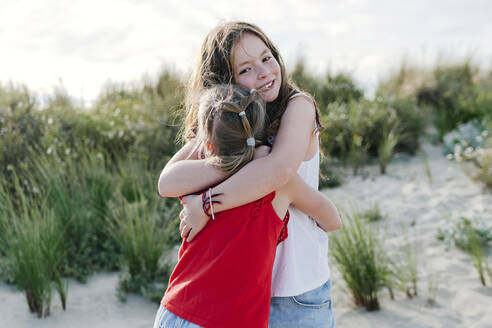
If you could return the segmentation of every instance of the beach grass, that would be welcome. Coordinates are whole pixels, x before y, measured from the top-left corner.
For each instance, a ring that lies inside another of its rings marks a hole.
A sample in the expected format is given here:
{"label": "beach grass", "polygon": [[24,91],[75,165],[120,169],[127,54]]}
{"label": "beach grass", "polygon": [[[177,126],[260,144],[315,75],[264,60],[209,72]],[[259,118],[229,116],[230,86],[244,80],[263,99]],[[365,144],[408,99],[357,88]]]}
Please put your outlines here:
{"label": "beach grass", "polygon": [[419,294],[418,290],[419,280],[419,266],[417,246],[416,242],[410,241],[407,230],[403,230],[404,242],[397,253],[393,257],[390,263],[392,281],[392,285],[404,293],[410,299],[411,299]]}
{"label": "beach grass", "polygon": [[386,169],[388,165],[393,157],[396,145],[398,144],[399,138],[398,130],[399,128],[398,122],[395,122],[392,126],[386,125],[383,127],[382,138],[378,148],[378,160],[380,168],[380,174],[386,174]]}
{"label": "beach grass", "polygon": [[383,250],[377,234],[374,230],[365,223],[357,213],[353,212],[344,214],[344,223],[342,229],[332,235],[331,242],[331,253],[348,288],[352,294],[355,304],[364,307],[369,311],[379,310],[379,294],[381,289],[387,285],[389,270],[386,255]]}
{"label": "beach grass", "polygon": [[[64,233],[64,227],[57,221],[53,211],[48,206],[46,196],[36,200],[29,198],[24,191],[18,178],[14,175],[14,188],[15,198],[11,197],[4,183],[0,187],[0,198],[3,205],[1,213],[0,222],[4,233],[2,239],[1,246],[6,257],[8,273],[17,287],[24,292],[30,311],[37,313],[38,317],[44,317],[49,316],[53,285],[54,282],[58,282],[58,286],[63,285],[61,274],[62,265],[66,255],[63,248],[62,237]],[[66,289],[55,287],[58,291],[63,303],[66,301]]]}
{"label": "beach grass", "polygon": [[427,278],[427,301],[429,305],[435,305],[437,300],[437,295],[439,288],[439,280],[440,274],[435,272],[435,273],[430,274]]}
{"label": "beach grass", "polygon": [[374,203],[372,207],[360,213],[360,217],[368,221],[369,222],[377,222],[383,220],[385,217],[381,211],[380,207],[378,203]]}
{"label": "beach grass", "polygon": [[[172,214],[159,211],[159,200],[157,195],[152,199],[146,199],[142,197],[134,202],[130,202],[122,197],[113,208],[111,217],[108,221],[107,232],[116,242],[121,252],[120,260],[122,273],[119,285],[121,299],[125,299],[124,294],[130,292],[145,294],[152,294],[151,289],[155,282],[167,283],[170,272],[169,263],[162,263],[161,258],[169,244],[169,232],[166,220],[161,217],[165,216],[168,220]],[[158,294],[162,296],[162,286],[159,286]]]}
{"label": "beach grass", "polygon": [[462,250],[468,254],[478,274],[480,282],[484,286],[486,286],[486,275],[488,272],[488,265],[486,253],[486,249],[489,242],[492,241],[492,229],[483,218],[479,216],[476,216],[470,219],[466,217],[459,217],[461,219],[449,220],[444,227],[439,228],[437,237],[438,239],[446,242],[448,249],[453,243],[458,248]]}

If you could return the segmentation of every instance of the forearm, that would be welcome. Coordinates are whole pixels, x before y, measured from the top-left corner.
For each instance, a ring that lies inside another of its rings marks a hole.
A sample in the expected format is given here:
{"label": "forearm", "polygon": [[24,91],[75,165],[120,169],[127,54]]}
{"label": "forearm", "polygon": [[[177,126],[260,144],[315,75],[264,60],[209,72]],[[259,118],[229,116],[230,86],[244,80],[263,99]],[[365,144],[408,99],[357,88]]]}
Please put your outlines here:
{"label": "forearm", "polygon": [[317,223],[324,231],[328,232],[333,231],[339,229],[342,225],[341,221],[341,217],[335,205],[325,196],[321,192],[316,191],[321,194],[320,197],[325,199],[321,200],[315,208],[315,210],[310,213],[306,213],[313,219],[317,222]]}
{"label": "forearm", "polygon": [[325,231],[331,231],[339,229],[341,226],[341,220],[337,209],[333,203],[322,193],[308,185],[305,181],[297,175],[290,180],[288,187],[290,191],[292,201],[292,205],[315,220],[320,227]]}
{"label": "forearm", "polygon": [[222,194],[218,199],[222,204],[214,204],[214,211],[218,212],[243,205],[256,200],[281,187],[287,183],[291,176],[295,174],[295,170],[281,164],[278,158],[271,154],[267,156],[250,162],[234,175],[230,177],[226,180],[213,188],[213,194]]}
{"label": "forearm", "polygon": [[168,162],[162,171],[159,178],[158,185],[158,189],[161,196],[166,197],[175,197],[192,193],[203,189],[207,187],[218,183],[225,178],[222,173],[210,166],[203,160],[198,160],[198,148],[194,141],[190,141],[177,152]]}
{"label": "forearm", "polygon": [[164,169],[161,174],[159,180],[159,192],[162,197],[175,197],[190,194],[205,189],[222,181],[227,177],[224,174],[212,166],[207,164],[205,160],[183,160],[175,163]]}

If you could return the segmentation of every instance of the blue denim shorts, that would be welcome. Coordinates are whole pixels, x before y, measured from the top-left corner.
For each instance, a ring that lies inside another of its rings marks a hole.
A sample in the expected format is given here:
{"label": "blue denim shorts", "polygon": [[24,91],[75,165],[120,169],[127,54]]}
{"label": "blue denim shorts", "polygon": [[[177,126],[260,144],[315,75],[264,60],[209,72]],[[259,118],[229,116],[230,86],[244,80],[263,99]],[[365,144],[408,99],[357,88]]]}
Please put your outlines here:
{"label": "blue denim shorts", "polygon": [[153,328],[200,328],[202,327],[181,318],[177,316],[170,312],[161,305],[160,305],[159,309],[156,315],[154,323]]}
{"label": "blue denim shorts", "polygon": [[315,289],[293,297],[272,297],[271,302],[269,324],[269,328],[335,328],[335,320],[333,310],[331,292],[331,280],[328,280],[325,284]]}

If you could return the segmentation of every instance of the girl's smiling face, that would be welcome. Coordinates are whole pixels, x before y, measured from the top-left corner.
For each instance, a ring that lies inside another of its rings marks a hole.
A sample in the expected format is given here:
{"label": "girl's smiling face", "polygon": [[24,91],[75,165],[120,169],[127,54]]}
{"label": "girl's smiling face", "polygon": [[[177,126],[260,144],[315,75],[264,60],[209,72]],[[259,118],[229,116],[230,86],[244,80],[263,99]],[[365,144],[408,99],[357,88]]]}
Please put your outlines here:
{"label": "girl's smiling face", "polygon": [[256,89],[263,100],[268,103],[274,101],[278,96],[282,80],[280,66],[270,50],[260,38],[251,33],[244,33],[232,48],[232,60],[235,82],[249,89]]}

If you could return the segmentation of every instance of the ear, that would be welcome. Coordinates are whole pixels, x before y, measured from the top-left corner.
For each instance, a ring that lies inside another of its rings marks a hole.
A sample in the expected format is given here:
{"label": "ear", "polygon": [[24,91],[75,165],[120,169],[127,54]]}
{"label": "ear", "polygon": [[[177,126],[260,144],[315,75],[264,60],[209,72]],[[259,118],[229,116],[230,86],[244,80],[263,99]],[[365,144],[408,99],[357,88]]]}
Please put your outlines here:
{"label": "ear", "polygon": [[211,152],[212,153],[216,152],[215,151],[215,150],[212,144],[208,141],[207,140],[206,145],[207,150]]}

